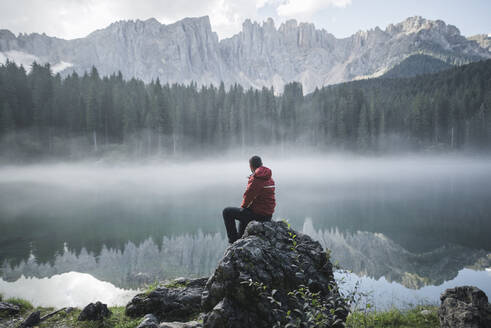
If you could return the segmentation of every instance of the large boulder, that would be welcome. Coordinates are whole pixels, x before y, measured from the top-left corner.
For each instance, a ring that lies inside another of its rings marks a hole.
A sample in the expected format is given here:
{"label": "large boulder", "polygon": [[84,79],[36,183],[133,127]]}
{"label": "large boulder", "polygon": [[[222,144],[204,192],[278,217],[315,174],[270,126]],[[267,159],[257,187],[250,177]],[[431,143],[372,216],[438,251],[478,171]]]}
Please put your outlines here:
{"label": "large boulder", "polygon": [[78,321],[100,321],[108,317],[112,314],[110,310],[108,309],[106,304],[104,304],[98,301],[99,302],[88,304],[81,312],[78,317]]}
{"label": "large boulder", "polygon": [[[309,315],[320,310],[326,326],[342,326],[348,312],[346,305],[340,296],[334,279],[332,265],[327,254],[319,243],[308,236],[294,231],[284,222],[266,222],[262,223],[253,221],[247,227],[243,237],[230,246],[207,283],[202,298],[202,307],[207,314],[204,319],[204,328],[232,327],[237,328],[246,327],[269,328],[276,324],[282,326],[295,319],[308,320]],[[325,310],[321,307],[311,308],[311,303],[325,305]]]}
{"label": "large boulder", "polygon": [[133,317],[139,317],[148,314],[152,314],[162,321],[186,321],[198,316],[201,310],[201,296],[208,278],[188,279],[180,278],[169,282],[165,285],[157,288],[149,293],[144,293],[136,295],[126,307],[126,315]]}
{"label": "large boulder", "polygon": [[491,327],[491,308],[486,295],[483,291],[476,287],[472,286],[462,286],[446,290],[441,296],[441,305],[438,312],[441,326],[443,328],[486,328]]}

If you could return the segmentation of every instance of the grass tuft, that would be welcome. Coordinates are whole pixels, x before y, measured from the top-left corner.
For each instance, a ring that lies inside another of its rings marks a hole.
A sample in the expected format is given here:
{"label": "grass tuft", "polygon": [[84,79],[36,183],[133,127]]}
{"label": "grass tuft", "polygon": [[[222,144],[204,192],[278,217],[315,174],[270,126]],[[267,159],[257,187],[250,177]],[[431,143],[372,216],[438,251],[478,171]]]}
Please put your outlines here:
{"label": "grass tuft", "polygon": [[33,305],[28,301],[23,299],[17,298],[9,298],[3,301],[4,302],[12,304],[19,306],[21,313],[34,309]]}
{"label": "grass tuft", "polygon": [[155,281],[154,283],[148,285],[145,290],[144,293],[146,295],[148,295],[159,287],[160,283],[159,281]]}
{"label": "grass tuft", "polygon": [[[365,312],[357,311],[349,314],[346,324],[346,327],[351,328],[374,328],[391,327],[410,328],[415,327],[439,328],[439,321],[437,312],[438,308],[437,306],[417,306],[408,310],[401,310],[394,308],[384,311],[375,311]],[[420,312],[427,309],[429,313],[425,315]]]}

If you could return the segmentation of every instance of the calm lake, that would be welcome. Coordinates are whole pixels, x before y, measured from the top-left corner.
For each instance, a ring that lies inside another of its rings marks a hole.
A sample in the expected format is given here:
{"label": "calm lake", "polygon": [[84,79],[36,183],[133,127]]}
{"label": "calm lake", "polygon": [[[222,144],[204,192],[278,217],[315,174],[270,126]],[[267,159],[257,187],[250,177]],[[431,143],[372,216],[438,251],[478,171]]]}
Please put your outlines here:
{"label": "calm lake", "polygon": [[[221,213],[225,206],[239,206],[249,176],[247,155],[234,160],[157,162],[139,164],[77,163],[0,167],[0,292],[6,297],[14,296],[29,299],[36,305],[63,306],[83,306],[92,301],[100,300],[110,304],[124,304],[145,284],[181,276],[205,276],[210,274],[223,254],[227,244]],[[277,207],[274,220],[287,219],[294,228],[310,235],[332,251],[332,257],[351,274],[340,271],[337,275],[344,290],[351,290],[357,284],[368,294],[367,299],[378,307],[439,302],[439,295],[446,288],[467,284],[476,285],[491,296],[491,158],[426,156],[384,157],[316,156],[293,159],[263,156],[264,164],[272,169],[277,188]]]}

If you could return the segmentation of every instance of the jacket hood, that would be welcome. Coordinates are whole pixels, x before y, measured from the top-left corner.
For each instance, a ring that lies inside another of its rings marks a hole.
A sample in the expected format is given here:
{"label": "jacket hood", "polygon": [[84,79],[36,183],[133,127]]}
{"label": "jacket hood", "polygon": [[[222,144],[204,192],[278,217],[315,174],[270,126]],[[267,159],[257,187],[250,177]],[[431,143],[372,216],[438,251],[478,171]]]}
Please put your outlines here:
{"label": "jacket hood", "polygon": [[261,166],[255,170],[254,175],[256,178],[263,179],[267,180],[271,178],[272,174],[272,171],[268,168],[264,166]]}

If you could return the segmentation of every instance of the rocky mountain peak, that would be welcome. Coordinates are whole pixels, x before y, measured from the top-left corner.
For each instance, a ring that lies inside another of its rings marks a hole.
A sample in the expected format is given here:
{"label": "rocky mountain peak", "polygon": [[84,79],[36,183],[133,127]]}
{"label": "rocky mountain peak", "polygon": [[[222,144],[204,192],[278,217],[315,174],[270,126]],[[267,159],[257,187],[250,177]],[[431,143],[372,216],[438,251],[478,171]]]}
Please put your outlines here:
{"label": "rocky mountain peak", "polygon": [[448,24],[441,20],[432,20],[426,19],[420,16],[413,16],[397,24],[391,24],[387,27],[386,32],[393,34],[397,34],[402,33],[407,35],[417,33],[423,30],[430,30],[441,33],[449,35],[460,35],[460,32],[458,28],[452,25]]}
{"label": "rocky mountain peak", "polygon": [[207,31],[212,31],[211,25],[210,21],[209,16],[205,15],[206,16],[196,17],[188,17],[181,20],[173,24],[187,25],[191,25],[199,27]]}
{"label": "rocky mountain peak", "polygon": [[275,25],[275,24],[274,20],[270,17],[264,22],[263,23],[262,27],[267,30],[272,30],[270,29],[276,30]]}
{"label": "rocky mountain peak", "polygon": [[9,60],[29,66],[34,60],[40,63],[50,62],[63,76],[75,71],[82,74],[95,65],[103,76],[120,70],[125,78],[139,78],[147,82],[157,78],[164,83],[189,83],[195,80],[199,85],[212,83],[217,85],[222,81],[228,86],[238,83],[246,87],[272,87],[281,91],[287,82],[298,81],[304,85],[304,91],[308,93],[321,86],[363,78],[379,76],[413,54],[422,53],[455,65],[491,57],[488,37],[464,38],[457,28],[440,20],[429,20],[418,16],[410,17],[402,22],[390,25],[384,30],[377,27],[366,31],[360,31],[347,38],[338,39],[323,29],[318,29],[311,23],[299,23],[294,19],[286,20],[277,29],[272,18],[259,23],[248,19],[244,21],[241,32],[229,38],[220,40],[213,30],[208,16],[183,19],[171,24],[162,24],[156,19],[118,21],[83,38],[71,40],[65,40],[38,34],[20,35],[16,37],[9,30],[0,30],[0,63]]}
{"label": "rocky mountain peak", "polygon": [[285,32],[289,31],[294,30],[296,29],[298,24],[296,19],[289,19],[280,25],[279,30],[281,32]]}

